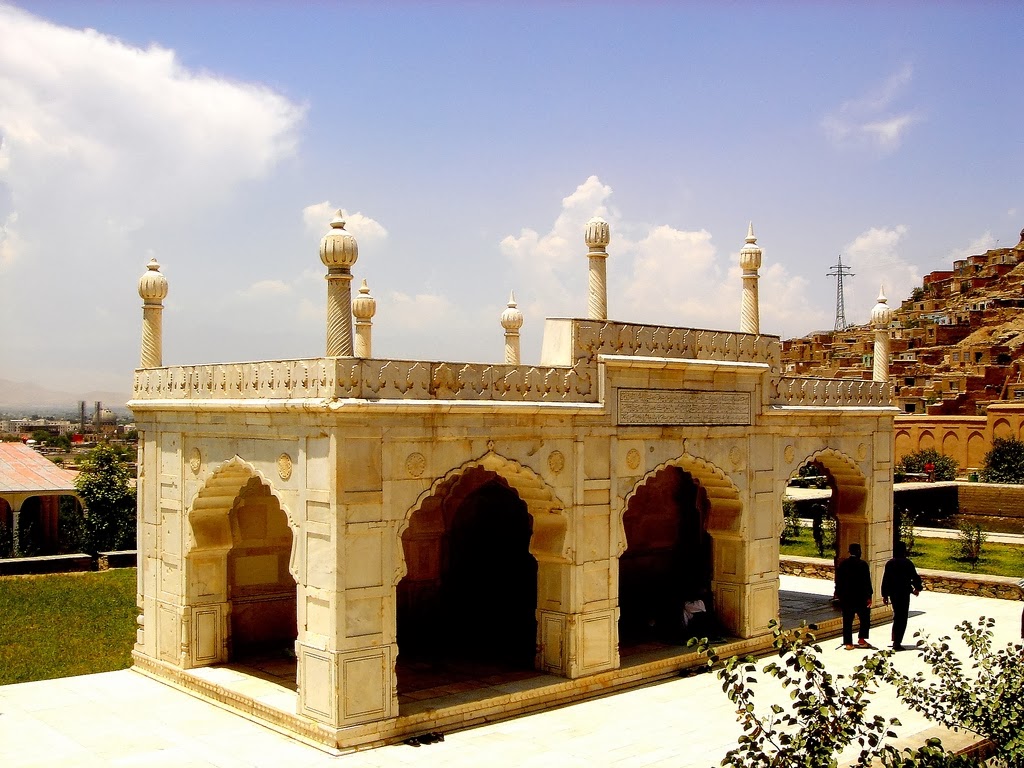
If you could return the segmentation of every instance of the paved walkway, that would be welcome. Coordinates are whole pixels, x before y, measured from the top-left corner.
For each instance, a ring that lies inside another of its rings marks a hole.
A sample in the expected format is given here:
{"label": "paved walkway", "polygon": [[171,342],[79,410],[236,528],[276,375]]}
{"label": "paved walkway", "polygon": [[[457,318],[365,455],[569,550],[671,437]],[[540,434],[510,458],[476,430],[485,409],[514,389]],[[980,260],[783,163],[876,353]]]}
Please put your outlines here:
{"label": "paved walkway", "polygon": [[[565,768],[665,766],[675,768],[716,765],[740,733],[731,707],[713,674],[693,675],[541,713],[447,734],[444,742],[415,747],[402,744],[341,756],[326,753],[129,670],[0,687],[0,767],[17,768],[32,766],[131,766],[191,768],[291,767],[298,768],[398,768],[402,766],[445,766],[451,768],[559,766]],[[997,642],[1019,641],[1022,603],[928,592],[913,600],[909,634],[919,629],[935,636],[952,633],[958,620],[986,615],[996,619]],[[908,742],[921,741],[931,724],[902,708],[886,685],[874,698],[877,713],[901,718],[900,733]],[[788,594],[804,593],[815,603],[831,593],[831,582],[783,575],[781,587]],[[825,663],[835,672],[849,672],[865,653],[844,651],[836,638],[822,641]],[[897,653],[896,662],[909,673],[921,667],[917,653]],[[780,696],[768,680],[758,689],[759,706],[766,706]],[[880,645],[888,645],[889,626],[875,627],[870,638]]]}

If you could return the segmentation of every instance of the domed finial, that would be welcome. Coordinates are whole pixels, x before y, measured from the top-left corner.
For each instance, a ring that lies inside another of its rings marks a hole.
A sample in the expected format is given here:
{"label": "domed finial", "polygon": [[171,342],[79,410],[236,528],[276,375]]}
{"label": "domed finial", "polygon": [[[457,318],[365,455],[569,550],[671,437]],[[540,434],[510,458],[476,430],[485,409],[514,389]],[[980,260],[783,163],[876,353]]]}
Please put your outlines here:
{"label": "domed finial", "polygon": [[372,358],[372,318],[376,310],[376,301],[370,294],[366,280],[364,279],[359,290],[359,294],[352,302],[352,313],[355,318],[355,325],[354,356],[360,358]]}
{"label": "domed finial", "polygon": [[366,279],[363,279],[358,296],[353,300],[352,307],[352,313],[357,320],[369,320],[374,316],[376,308],[376,301],[370,294]]}
{"label": "domed finial", "polygon": [[753,231],[752,222],[748,223],[748,233],[745,240],[746,244],[740,251],[740,265],[743,270],[747,272],[757,271],[761,265],[762,251],[756,244],[756,238]]}
{"label": "domed finial", "polygon": [[320,247],[320,257],[325,266],[331,268],[350,269],[356,262],[358,258],[358,245],[355,237],[345,230],[345,218],[342,210],[338,209],[330,223],[331,231],[323,237]]}
{"label": "domed finial", "polygon": [[160,271],[160,265],[155,258],[151,258],[147,266],[147,272],[140,277],[138,287],[140,297],[148,304],[161,302],[168,294],[168,283],[166,278]]}
{"label": "domed finial", "polygon": [[876,305],[873,308],[871,314],[872,324],[877,328],[887,328],[892,318],[893,311],[887,304],[887,299],[884,293],[884,286],[880,286],[880,290]]}
{"label": "domed finial", "polygon": [[522,327],[524,320],[522,312],[518,310],[514,295],[514,292],[510,292],[510,298],[506,310],[502,313],[500,321],[503,328],[507,330],[517,330]]}
{"label": "domed finial", "polygon": [[519,330],[523,326],[524,318],[515,301],[514,292],[510,292],[509,302],[500,319],[501,324],[505,330],[505,364],[510,365],[520,365],[521,361]]}
{"label": "domed finial", "polygon": [[610,241],[610,228],[607,222],[600,217],[594,217],[587,222],[585,230],[585,244],[593,251],[604,251]]}

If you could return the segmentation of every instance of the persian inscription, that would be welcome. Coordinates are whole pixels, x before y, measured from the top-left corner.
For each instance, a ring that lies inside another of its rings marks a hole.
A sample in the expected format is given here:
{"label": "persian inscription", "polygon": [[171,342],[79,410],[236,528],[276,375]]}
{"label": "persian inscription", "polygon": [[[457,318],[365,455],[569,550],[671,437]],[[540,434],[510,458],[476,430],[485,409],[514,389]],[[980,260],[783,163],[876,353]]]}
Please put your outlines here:
{"label": "persian inscription", "polygon": [[619,389],[618,394],[618,425],[751,425],[751,397],[749,393],[708,391]]}

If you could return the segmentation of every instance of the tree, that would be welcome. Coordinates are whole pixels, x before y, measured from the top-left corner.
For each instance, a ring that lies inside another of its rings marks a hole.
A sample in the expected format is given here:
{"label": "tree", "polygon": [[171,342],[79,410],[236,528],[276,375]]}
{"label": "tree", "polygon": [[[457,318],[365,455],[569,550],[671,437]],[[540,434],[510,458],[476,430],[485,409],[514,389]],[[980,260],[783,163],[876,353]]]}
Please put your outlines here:
{"label": "tree", "polygon": [[1024,688],[1024,647],[1011,643],[996,651],[992,643],[994,620],[981,616],[977,623],[961,622],[956,628],[967,647],[972,662],[970,669],[952,653],[946,635],[935,641],[925,638],[919,643],[919,652],[935,679],[928,681],[923,671],[910,678],[896,670],[886,658],[881,667],[883,677],[895,686],[902,701],[931,719],[948,727],[966,730],[986,739],[993,745],[995,753],[988,766],[1024,766]]}
{"label": "tree", "polygon": [[101,444],[88,453],[74,482],[86,509],[86,529],[88,533],[88,546],[91,553],[136,548],[136,493],[131,484],[130,472],[118,452],[108,445]]}
{"label": "tree", "polygon": [[921,474],[925,473],[925,465],[929,463],[933,464],[934,468],[933,472],[934,480],[941,481],[950,481],[954,480],[959,469],[957,461],[951,457],[945,455],[932,448],[928,448],[907,454],[901,458],[895,469],[895,473],[914,473]]}
{"label": "tree", "polygon": [[1024,484],[1024,442],[1015,438],[995,438],[992,443],[992,447],[985,455],[981,472],[981,481],[991,483],[1003,483]]}

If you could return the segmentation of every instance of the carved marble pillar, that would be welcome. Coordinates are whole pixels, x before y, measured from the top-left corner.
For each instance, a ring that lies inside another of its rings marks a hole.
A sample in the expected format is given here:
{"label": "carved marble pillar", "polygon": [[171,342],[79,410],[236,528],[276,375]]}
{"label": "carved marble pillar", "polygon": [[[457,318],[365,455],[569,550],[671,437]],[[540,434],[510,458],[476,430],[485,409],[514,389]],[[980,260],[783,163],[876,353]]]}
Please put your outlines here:
{"label": "carved marble pillar", "polygon": [[162,366],[162,302],[168,291],[167,279],[161,273],[159,264],[154,257],[147,266],[147,272],[140,278],[138,286],[139,295],[144,301],[140,364],[140,368],[157,368]]}
{"label": "carved marble pillar", "polygon": [[326,279],[328,284],[326,356],[331,357],[353,355],[352,332],[351,268],[358,259],[358,247],[356,239],[344,229],[346,223],[340,208],[330,223],[331,230],[322,240],[320,246],[320,259],[328,269]]}
{"label": "carved marble pillar", "polygon": [[873,355],[873,380],[877,382],[888,382],[890,378],[889,373],[890,341],[889,325],[892,317],[892,309],[888,306],[883,287],[880,291],[876,304],[872,310],[871,317],[875,332]]}
{"label": "carved marble pillar", "polygon": [[502,313],[500,321],[505,331],[505,364],[510,365],[521,365],[519,329],[522,327],[524,320],[522,312],[518,310],[513,291],[510,295],[507,309]]}
{"label": "carved marble pillar", "polygon": [[353,302],[352,311],[355,318],[355,330],[356,334],[354,356],[360,358],[372,358],[372,343],[371,339],[372,321],[376,308],[376,301],[370,294],[365,278],[359,290],[359,294]]}
{"label": "carved marble pillar", "polygon": [[751,222],[748,226],[748,234],[746,238],[746,245],[740,250],[740,265],[743,271],[742,276],[743,283],[740,328],[741,333],[759,334],[758,270],[761,264],[762,251],[756,244]]}
{"label": "carved marble pillar", "polygon": [[589,267],[588,318],[607,321],[608,310],[607,305],[606,263],[607,255],[606,248],[610,241],[610,229],[608,223],[596,216],[587,223],[585,233],[585,241],[589,249],[588,255]]}

